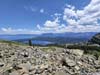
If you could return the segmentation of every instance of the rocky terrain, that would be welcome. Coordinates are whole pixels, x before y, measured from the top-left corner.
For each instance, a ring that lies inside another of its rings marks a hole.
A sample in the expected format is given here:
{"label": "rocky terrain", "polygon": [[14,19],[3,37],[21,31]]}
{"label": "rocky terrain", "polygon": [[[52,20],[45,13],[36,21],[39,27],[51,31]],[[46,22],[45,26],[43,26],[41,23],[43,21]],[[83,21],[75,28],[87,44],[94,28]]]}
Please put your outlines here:
{"label": "rocky terrain", "polygon": [[100,75],[100,56],[97,60],[95,56],[87,54],[86,56],[86,53],[85,55],[83,50],[75,49],[70,49],[55,47],[36,47],[16,45],[14,44],[0,43],[0,75]]}

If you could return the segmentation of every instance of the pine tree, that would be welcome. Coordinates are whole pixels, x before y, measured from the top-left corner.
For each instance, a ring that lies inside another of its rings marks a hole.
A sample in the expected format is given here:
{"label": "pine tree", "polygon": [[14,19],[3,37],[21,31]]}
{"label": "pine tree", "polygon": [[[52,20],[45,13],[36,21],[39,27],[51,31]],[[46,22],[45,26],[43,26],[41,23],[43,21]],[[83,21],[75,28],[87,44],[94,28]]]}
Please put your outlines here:
{"label": "pine tree", "polygon": [[29,42],[29,46],[32,46],[32,42],[30,38]]}

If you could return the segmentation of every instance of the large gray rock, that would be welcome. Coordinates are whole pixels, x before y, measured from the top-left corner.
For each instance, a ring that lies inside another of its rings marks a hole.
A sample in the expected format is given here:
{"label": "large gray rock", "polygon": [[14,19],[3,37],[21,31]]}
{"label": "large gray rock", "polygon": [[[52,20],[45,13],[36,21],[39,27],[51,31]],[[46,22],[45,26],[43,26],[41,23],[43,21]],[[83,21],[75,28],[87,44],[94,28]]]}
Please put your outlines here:
{"label": "large gray rock", "polygon": [[21,55],[25,57],[28,57],[29,55],[30,54],[26,51],[23,51],[22,53],[21,51]]}
{"label": "large gray rock", "polygon": [[84,51],[79,49],[72,49],[72,54],[74,54],[81,57],[83,55]]}
{"label": "large gray rock", "polygon": [[66,58],[66,64],[71,67],[75,66],[76,64],[76,62],[75,61],[68,58]]}

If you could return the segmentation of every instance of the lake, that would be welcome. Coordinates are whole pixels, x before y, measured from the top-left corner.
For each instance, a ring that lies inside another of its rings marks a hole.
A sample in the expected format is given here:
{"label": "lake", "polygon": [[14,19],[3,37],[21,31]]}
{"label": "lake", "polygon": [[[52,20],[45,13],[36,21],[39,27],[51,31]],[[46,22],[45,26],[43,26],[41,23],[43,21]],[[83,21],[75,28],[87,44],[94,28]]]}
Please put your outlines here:
{"label": "lake", "polygon": [[[15,41],[24,43],[28,43],[28,39],[35,37],[37,36],[35,35],[0,35],[0,39],[3,40]],[[44,45],[53,44],[55,43],[47,41],[39,40],[32,40],[32,44],[34,44],[38,45],[39,44],[40,45]]]}

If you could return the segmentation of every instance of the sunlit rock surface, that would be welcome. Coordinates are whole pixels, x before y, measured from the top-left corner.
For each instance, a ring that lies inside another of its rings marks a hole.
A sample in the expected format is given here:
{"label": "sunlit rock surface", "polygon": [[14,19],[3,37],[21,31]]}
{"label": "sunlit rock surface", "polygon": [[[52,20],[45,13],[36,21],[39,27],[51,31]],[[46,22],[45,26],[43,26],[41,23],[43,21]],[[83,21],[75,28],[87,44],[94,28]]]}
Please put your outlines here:
{"label": "sunlit rock surface", "polygon": [[0,43],[0,75],[84,75],[88,74],[95,75],[100,75],[100,59],[96,60],[96,58],[94,56],[90,55],[86,55],[85,56],[84,51],[77,49],[79,50],[71,49],[67,49],[56,47],[37,47],[23,46],[15,45],[11,45],[4,43]]}

